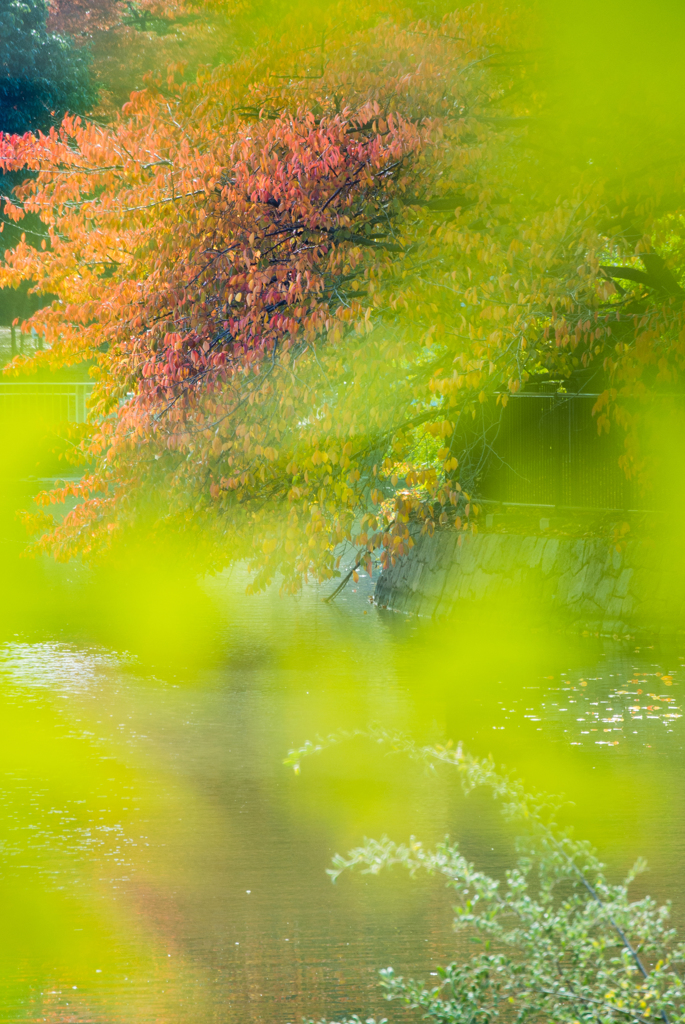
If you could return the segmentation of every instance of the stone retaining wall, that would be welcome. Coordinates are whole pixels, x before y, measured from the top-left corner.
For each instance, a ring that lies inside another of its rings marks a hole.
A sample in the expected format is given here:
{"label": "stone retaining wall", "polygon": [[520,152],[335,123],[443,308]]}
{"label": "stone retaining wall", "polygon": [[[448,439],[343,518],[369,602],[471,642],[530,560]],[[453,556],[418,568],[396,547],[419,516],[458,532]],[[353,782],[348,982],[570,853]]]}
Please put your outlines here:
{"label": "stone retaining wall", "polygon": [[576,627],[615,633],[628,633],[639,627],[666,633],[685,628],[685,563],[680,546],[643,539],[628,541],[620,552],[609,538],[575,538],[490,532],[464,536],[460,547],[455,531],[436,531],[433,536],[417,536],[411,553],[398,561],[396,566],[378,579],[375,598],[378,605],[425,616],[446,616],[458,611],[460,605],[487,600],[510,603],[520,600],[544,616],[559,615]]}

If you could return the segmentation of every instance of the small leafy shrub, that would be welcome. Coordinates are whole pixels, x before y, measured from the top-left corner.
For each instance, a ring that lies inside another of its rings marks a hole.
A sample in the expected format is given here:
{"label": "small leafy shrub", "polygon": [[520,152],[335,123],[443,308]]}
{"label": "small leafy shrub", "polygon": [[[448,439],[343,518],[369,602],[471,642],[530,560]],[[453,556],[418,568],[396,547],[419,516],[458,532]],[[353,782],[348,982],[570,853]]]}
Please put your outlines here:
{"label": "small leafy shrub", "polygon": [[[484,785],[501,804],[504,817],[519,828],[518,859],[501,882],[469,864],[449,838],[430,850],[413,837],[404,845],[386,839],[368,840],[345,856],[337,855],[329,872],[334,882],[347,869],[375,874],[392,865],[401,865],[413,876],[420,872],[443,876],[455,900],[454,929],[476,941],[476,953],[441,969],[437,986],[395,975],[391,967],[379,972],[387,1000],[398,1000],[420,1013],[420,1018],[447,1024],[488,1024],[495,1021],[540,1021],[650,1024],[657,1019],[669,1024],[685,1020],[682,968],[685,958],[685,946],[669,923],[669,906],[658,906],[651,897],[631,901],[630,884],[646,865],[640,860],[620,885],[609,882],[594,849],[555,821],[561,802],[544,794],[527,792],[519,781],[497,771],[492,761],[475,758],[458,748],[420,747],[409,740],[376,730],[363,734],[432,767],[444,762],[458,773],[465,793]],[[298,771],[300,759],[352,735],[340,733],[290,752],[287,761]],[[362,1024],[356,1015],[339,1024]]]}

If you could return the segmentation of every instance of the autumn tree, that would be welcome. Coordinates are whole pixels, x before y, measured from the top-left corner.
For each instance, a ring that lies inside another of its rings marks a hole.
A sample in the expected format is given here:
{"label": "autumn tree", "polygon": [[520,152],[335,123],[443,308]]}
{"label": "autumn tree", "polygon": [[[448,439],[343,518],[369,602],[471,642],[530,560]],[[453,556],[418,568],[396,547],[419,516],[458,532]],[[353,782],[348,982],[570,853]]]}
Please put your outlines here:
{"label": "autumn tree", "polygon": [[93,77],[98,89],[98,101],[93,111],[100,120],[110,120],[128,99],[131,91],[144,88],[146,75],[173,64],[184,64],[186,76],[193,76],[199,64],[215,64],[240,51],[240,43],[236,35],[236,16],[240,14],[242,1],[236,0],[224,9],[210,0],[58,0],[49,0],[49,27],[70,40],[73,46],[88,53]]}
{"label": "autumn tree", "polygon": [[[48,25],[48,9],[44,0],[0,0],[0,132],[21,134],[39,130],[47,131],[51,125],[59,123],[67,110],[76,113],[84,112],[92,106],[96,95],[89,73],[89,55],[85,50],[76,52],[70,45],[68,38],[52,30]],[[21,292],[9,297],[3,296],[0,305],[0,321],[9,322],[20,313],[24,316],[38,304],[28,299],[25,286]],[[12,230],[12,222],[0,216],[0,252],[19,241],[20,233]],[[0,176],[0,192],[8,194],[26,175],[7,172]],[[30,219],[25,226],[30,231],[40,227]]]}
{"label": "autumn tree", "polygon": [[39,215],[47,237],[39,250],[22,241],[7,257],[0,284],[13,287],[30,278],[38,292],[60,296],[29,321],[46,343],[35,362],[59,365],[91,358],[96,385],[87,455],[98,467],[70,490],[81,502],[59,525],[39,516],[40,545],[61,557],[99,557],[134,526],[153,534],[169,529],[182,533],[214,565],[248,554],[259,587],[279,573],[286,588],[338,574],[342,541],[350,542],[369,569],[374,550],[385,564],[409,550],[411,520],[430,532],[438,523],[460,531],[477,529],[477,479],[489,422],[533,374],[568,376],[584,365],[602,373],[603,393],[596,410],[600,429],[619,422],[626,433],[625,467],[641,471],[629,406],[622,401],[683,373],[680,215],[683,206],[681,164],[593,159],[582,146],[545,150],[555,100],[540,89],[546,68],[536,57],[546,26],[529,9],[478,5],[420,19],[390,2],[374,11],[333,6],[301,26],[296,13],[231,64],[200,71],[192,81],[171,71],[135,94],[109,129],[70,116],[47,136],[2,139],[0,166],[34,173],[4,208],[19,226],[27,214]]}
{"label": "autumn tree", "polygon": [[[51,0],[8,0],[0,5],[0,131],[12,134],[47,129],[60,122],[65,113],[88,114],[107,119],[115,115],[133,89],[144,87],[145,74],[179,60],[198,62],[201,51],[203,61],[215,56],[220,35],[211,4],[201,0],[139,0],[137,4],[116,0]],[[26,285],[18,292],[4,292],[0,297],[0,322],[9,323],[18,316],[23,318],[42,303],[35,297],[28,298]],[[0,251],[16,244],[21,234],[10,219],[1,217]],[[4,172],[0,191],[8,194],[25,176],[24,172]],[[31,216],[21,226],[29,241],[40,241],[42,230]],[[214,50],[205,37],[213,30]]]}

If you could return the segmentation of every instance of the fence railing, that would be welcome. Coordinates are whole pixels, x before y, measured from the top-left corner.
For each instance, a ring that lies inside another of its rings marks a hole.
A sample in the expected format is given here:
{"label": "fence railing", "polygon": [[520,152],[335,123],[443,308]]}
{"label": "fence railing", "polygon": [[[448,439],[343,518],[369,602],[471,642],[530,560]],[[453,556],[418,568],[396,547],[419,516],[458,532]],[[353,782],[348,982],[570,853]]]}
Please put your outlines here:
{"label": "fence railing", "polygon": [[93,383],[77,382],[0,382],[0,420],[26,418],[50,424],[69,422],[82,423],[86,419],[88,399],[93,388]]}
{"label": "fence railing", "polygon": [[511,397],[502,414],[497,434],[492,443],[492,454],[480,489],[483,497],[503,502],[563,506],[590,506],[616,509],[629,508],[632,500],[631,487],[618,463],[621,448],[617,431],[599,435],[592,409],[597,399],[595,394],[564,394],[521,393]]}

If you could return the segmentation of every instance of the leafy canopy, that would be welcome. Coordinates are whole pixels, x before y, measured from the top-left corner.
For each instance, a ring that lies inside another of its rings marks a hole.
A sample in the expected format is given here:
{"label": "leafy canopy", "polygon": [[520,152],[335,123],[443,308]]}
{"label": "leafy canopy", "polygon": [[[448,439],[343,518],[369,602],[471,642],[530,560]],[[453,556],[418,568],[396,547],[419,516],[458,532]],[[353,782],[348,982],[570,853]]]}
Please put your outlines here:
{"label": "leafy canopy", "polygon": [[375,550],[387,565],[411,548],[410,519],[430,532],[438,523],[462,531],[477,528],[477,485],[499,409],[533,377],[594,373],[601,395],[596,408],[600,430],[614,422],[626,431],[625,469],[643,473],[632,399],[672,386],[683,370],[682,169],[677,140],[665,143],[658,164],[634,146],[623,159],[597,130],[566,141],[558,133],[578,115],[546,63],[555,25],[542,8],[478,4],[424,17],[389,0],[371,12],[365,4],[290,10],[229,65],[201,69],[193,80],[171,70],[134,95],[109,128],[69,117],[47,136],[2,139],[0,167],[34,173],[4,209],[19,225],[27,212],[39,216],[45,229],[41,246],[22,241],[6,258],[0,285],[32,280],[37,293],[59,297],[30,319],[47,346],[35,361],[57,366],[90,358],[96,383],[90,439],[82,455],[95,469],[67,490],[81,500],[59,525],[39,515],[40,545],[61,557],[100,557],[134,528],[154,537],[169,529],[186,537],[212,566],[248,554],[258,588],[279,574],[286,589],[338,574],[343,541],[370,570]]}
{"label": "leafy canopy", "polygon": [[[144,88],[146,76],[173,63],[186,65],[184,75],[190,76],[200,63],[215,62],[236,51],[235,39],[236,19],[241,7],[241,2],[234,3],[221,16],[217,6],[206,0],[57,0],[49,0],[49,29],[70,39],[71,47],[80,47],[87,53],[91,62],[91,73],[98,90],[97,104],[90,110],[99,120],[112,121],[133,90]],[[74,107],[72,113],[83,109]]]}

